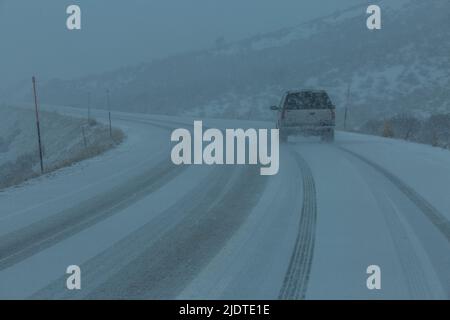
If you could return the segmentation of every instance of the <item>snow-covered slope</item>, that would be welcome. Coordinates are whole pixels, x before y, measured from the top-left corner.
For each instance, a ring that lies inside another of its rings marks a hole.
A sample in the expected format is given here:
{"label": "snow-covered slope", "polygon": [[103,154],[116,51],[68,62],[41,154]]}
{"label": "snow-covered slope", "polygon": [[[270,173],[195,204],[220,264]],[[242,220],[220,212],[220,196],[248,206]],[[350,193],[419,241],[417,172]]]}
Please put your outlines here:
{"label": "snow-covered slope", "polygon": [[[95,106],[105,106],[105,88],[111,88],[113,107],[119,110],[171,114],[180,114],[253,118],[271,118],[267,107],[277,102],[281,93],[286,89],[302,87],[321,87],[329,90],[339,108],[344,105],[348,84],[352,85],[352,100],[349,121],[355,125],[370,117],[405,111],[428,113],[450,111],[449,96],[450,45],[449,0],[422,1],[418,0],[383,0],[378,2],[382,8],[383,30],[370,32],[366,27],[366,5],[360,5],[311,22],[234,43],[222,45],[214,49],[175,56],[132,67],[128,67],[100,75],[95,75],[71,81],[55,80],[49,82],[42,90],[42,100],[49,103],[78,106],[85,106],[88,92],[92,93]],[[342,114],[338,112],[338,119],[342,120]]]}
{"label": "snow-covered slope", "polygon": [[[55,112],[48,112],[42,111],[40,115],[40,124],[44,163],[44,169],[47,173],[56,169],[99,154],[111,148],[123,139],[123,133],[115,129],[113,133],[115,139],[110,139],[108,127],[92,120],[88,126],[86,119],[75,118],[61,115]],[[1,106],[0,111],[0,189],[17,184],[40,174],[39,154],[36,123],[34,109],[30,106],[26,108]]]}

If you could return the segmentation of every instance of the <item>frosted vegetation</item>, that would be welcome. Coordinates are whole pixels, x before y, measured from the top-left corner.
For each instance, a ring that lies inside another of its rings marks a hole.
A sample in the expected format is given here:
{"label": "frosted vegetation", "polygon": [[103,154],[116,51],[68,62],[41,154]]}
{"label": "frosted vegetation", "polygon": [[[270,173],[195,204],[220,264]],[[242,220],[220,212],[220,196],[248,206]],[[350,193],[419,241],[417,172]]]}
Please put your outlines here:
{"label": "frosted vegetation", "polygon": [[381,120],[370,120],[357,131],[365,133],[392,138],[396,138],[430,145],[443,148],[450,149],[450,114],[438,114],[430,116],[431,117],[422,118],[409,114],[403,113]]}
{"label": "frosted vegetation", "polygon": [[[63,167],[69,166],[79,161],[98,155],[115,146],[124,139],[124,134],[119,129],[114,129],[111,140],[108,127],[93,120],[88,124],[86,120],[64,116],[51,112],[41,112],[41,127],[45,173],[52,172]],[[0,189],[19,184],[40,174],[39,156],[35,118],[33,110],[2,105],[0,111]]]}

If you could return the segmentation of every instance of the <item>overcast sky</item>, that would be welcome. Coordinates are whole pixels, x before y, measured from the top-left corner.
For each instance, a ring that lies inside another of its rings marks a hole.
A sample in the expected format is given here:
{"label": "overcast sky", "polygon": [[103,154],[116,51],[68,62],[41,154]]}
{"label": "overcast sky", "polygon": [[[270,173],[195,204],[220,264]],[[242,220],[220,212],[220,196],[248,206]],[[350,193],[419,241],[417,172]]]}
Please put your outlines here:
{"label": "overcast sky", "polygon": [[[77,0],[0,0],[0,86],[9,85],[23,79],[27,79],[33,74],[45,79],[54,77],[69,78],[109,70],[123,66],[130,65],[181,52],[211,47],[215,40],[222,35],[228,42],[298,24],[304,21],[356,4],[367,3],[367,0]],[[71,4],[79,4],[82,10],[82,31],[67,31],[66,26],[66,7]]]}

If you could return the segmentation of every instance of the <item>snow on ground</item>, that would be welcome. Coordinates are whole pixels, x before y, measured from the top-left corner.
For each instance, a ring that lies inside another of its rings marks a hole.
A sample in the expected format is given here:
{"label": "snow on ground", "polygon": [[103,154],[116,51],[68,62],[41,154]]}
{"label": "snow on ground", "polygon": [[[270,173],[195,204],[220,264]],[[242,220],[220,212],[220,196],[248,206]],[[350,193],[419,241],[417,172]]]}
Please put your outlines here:
{"label": "snow on ground", "polygon": [[[385,178],[371,168],[340,149],[349,146],[357,152],[371,151],[380,158],[393,158],[400,161],[408,157],[410,148],[417,151],[422,150],[422,156],[426,159],[440,158],[446,165],[450,165],[450,152],[419,145],[409,145],[404,142],[353,134],[338,133],[336,145],[324,144],[313,138],[291,139],[288,146],[303,156],[311,168],[316,183],[318,212],[317,216],[316,241],[311,275],[306,298],[311,299],[440,299],[448,297],[450,290],[447,271],[450,266],[448,242],[410,200]],[[298,169],[288,154],[284,153],[279,176],[272,179],[258,206],[254,208],[252,216],[201,274],[177,297],[181,299],[222,299],[277,299],[291,254],[300,211],[302,188],[297,178]],[[366,286],[367,275],[366,270],[369,265],[379,265],[382,271],[382,291],[368,290]],[[427,174],[444,168],[431,165],[419,156],[416,164],[428,165]],[[391,143],[396,144],[398,153],[389,153]],[[448,190],[450,180],[443,176],[441,181]],[[425,183],[432,194],[432,180],[428,178]],[[404,171],[392,171],[403,178]],[[419,170],[413,166],[405,170]],[[432,198],[437,201],[439,194]]]}
{"label": "snow on ground", "polygon": [[342,146],[355,151],[379,164],[386,169],[400,177],[403,181],[414,189],[436,207],[443,214],[450,220],[450,200],[448,193],[450,182],[450,151],[440,148],[393,139],[375,137],[367,135],[353,134],[348,133]]}
{"label": "snow on ground", "polygon": [[[335,144],[324,144],[313,138],[295,138],[282,148],[280,173],[265,180],[247,173],[245,167],[218,167],[196,166],[186,167],[163,179],[162,184],[150,191],[146,185],[124,203],[118,203],[112,214],[0,269],[0,298],[84,298],[128,292],[140,297],[229,299],[262,298],[277,298],[284,282],[299,231],[303,203],[314,199],[304,199],[304,175],[294,155],[303,157],[311,172],[315,183],[315,201],[317,205],[317,221],[309,232],[314,235],[315,243],[306,298],[365,298],[370,299],[389,298],[448,298],[450,290],[447,273],[450,263],[448,259],[449,243],[414,202],[383,174],[345,150],[349,150],[368,158],[394,174],[448,217],[449,201],[444,195],[449,186],[450,152],[426,146],[357,134],[339,133]],[[192,125],[194,119],[113,112],[113,122],[127,134],[128,138],[121,146],[100,156],[61,170],[51,177],[41,177],[19,188],[9,189],[0,195],[0,238],[34,223],[60,215],[74,207],[82,209],[90,199],[133,190],[140,179],[159,173],[158,166],[170,161],[170,133],[174,128]],[[84,288],[81,292],[64,291],[65,267],[70,264],[80,264],[83,270]],[[214,119],[206,119],[204,125],[220,128],[272,127],[273,123]],[[366,286],[366,268],[374,263],[382,268],[382,291],[369,291]],[[183,245],[183,255],[198,258],[176,261],[180,257],[174,244]],[[81,114],[76,109],[58,108],[59,112],[69,115]],[[101,122],[106,119],[104,110],[95,110],[94,114]],[[249,201],[249,196],[256,198],[250,209],[241,206]],[[203,229],[216,231],[207,236],[195,232]],[[260,190],[255,194],[248,191],[249,186]],[[234,217],[231,221],[226,219],[228,214]],[[245,217],[241,223],[237,217]]]}
{"label": "snow on ground", "polygon": [[[113,140],[109,136],[109,129],[93,120],[87,123],[87,119],[75,118],[61,115],[55,112],[40,111],[40,126],[44,163],[44,169],[47,173],[81,160],[97,155],[111,148],[123,140],[123,133],[118,129],[113,129]],[[40,171],[36,119],[34,109],[2,106],[0,110],[0,189],[9,186],[18,184],[28,179],[39,175]]]}
{"label": "snow on ground", "polygon": [[[359,154],[364,149],[375,149],[380,157],[390,157],[388,146],[392,141],[344,133],[340,133],[334,146],[324,146],[319,143],[300,139],[295,146],[310,165],[316,181],[318,204],[317,244],[313,265],[308,298],[345,299],[429,299],[446,297],[449,289],[446,275],[440,268],[450,266],[450,261],[435,259],[436,252],[444,253],[449,247],[447,241],[411,202],[383,176],[364,163],[343,151],[341,147],[347,147],[357,138],[362,144],[352,149]],[[383,278],[383,291],[367,291],[366,282],[367,277],[366,268],[370,265],[381,266]],[[404,143],[399,142],[398,148],[397,161],[405,157]],[[410,225],[411,219],[421,225],[419,232]],[[434,247],[427,242],[431,236],[437,236]],[[402,172],[391,171],[403,179]],[[431,154],[441,151],[430,149]]]}

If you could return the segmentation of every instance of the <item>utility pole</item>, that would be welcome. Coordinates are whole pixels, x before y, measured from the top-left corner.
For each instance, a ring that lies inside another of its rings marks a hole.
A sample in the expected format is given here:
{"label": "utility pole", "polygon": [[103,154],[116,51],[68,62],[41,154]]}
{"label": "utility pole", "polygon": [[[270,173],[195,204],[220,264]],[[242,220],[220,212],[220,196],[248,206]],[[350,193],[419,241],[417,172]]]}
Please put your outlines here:
{"label": "utility pole", "polygon": [[347,98],[345,110],[344,119],[344,131],[346,131],[347,127],[348,110],[349,108],[350,101],[351,83],[349,83],[347,93]]}
{"label": "utility pole", "polygon": [[92,93],[88,92],[88,125],[90,125],[90,110],[91,98],[91,94]]}
{"label": "utility pole", "polygon": [[40,126],[38,108],[38,102],[36,88],[36,79],[33,75],[32,80],[34,97],[35,105],[35,112],[37,129],[38,137],[39,154],[40,158],[40,162],[41,174],[45,173],[44,172],[43,161],[43,157],[41,139]]}
{"label": "utility pole", "polygon": [[110,138],[112,138],[112,132],[111,117],[110,100],[110,91],[108,88],[106,92],[107,94],[107,105],[109,121],[109,130]]}
{"label": "utility pole", "polygon": [[83,124],[82,129],[82,134],[84,147],[87,148],[87,141],[85,132],[85,128]]}

